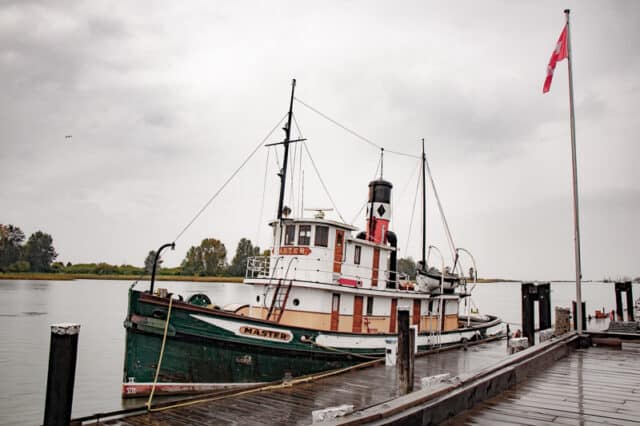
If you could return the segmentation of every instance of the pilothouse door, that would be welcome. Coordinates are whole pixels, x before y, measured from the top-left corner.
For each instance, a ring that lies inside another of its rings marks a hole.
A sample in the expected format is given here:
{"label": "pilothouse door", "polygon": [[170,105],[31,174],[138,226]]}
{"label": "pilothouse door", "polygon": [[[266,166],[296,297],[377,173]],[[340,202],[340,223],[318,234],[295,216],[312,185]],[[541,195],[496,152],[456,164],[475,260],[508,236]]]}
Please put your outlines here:
{"label": "pilothouse door", "polygon": [[333,270],[336,274],[341,272],[341,265],[343,260],[344,230],[336,230],[336,238],[334,250],[334,266]]}

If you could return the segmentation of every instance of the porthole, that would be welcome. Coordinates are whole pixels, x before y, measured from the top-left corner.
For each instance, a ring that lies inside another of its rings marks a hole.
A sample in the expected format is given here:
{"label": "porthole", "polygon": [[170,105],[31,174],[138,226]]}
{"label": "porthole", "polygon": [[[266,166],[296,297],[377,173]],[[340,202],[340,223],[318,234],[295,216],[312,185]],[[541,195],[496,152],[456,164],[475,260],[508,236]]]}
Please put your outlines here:
{"label": "porthole", "polygon": [[299,306],[300,303],[299,298],[298,300],[297,298],[293,300],[293,305],[295,306]]}

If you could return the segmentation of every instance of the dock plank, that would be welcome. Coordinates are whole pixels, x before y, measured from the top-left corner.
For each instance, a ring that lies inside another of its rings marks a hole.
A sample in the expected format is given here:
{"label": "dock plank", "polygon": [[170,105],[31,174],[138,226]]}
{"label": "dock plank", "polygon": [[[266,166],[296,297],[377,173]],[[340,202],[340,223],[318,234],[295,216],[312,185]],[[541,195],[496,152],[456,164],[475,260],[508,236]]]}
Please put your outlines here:
{"label": "dock plank", "polygon": [[519,423],[521,418],[528,419],[536,424],[548,423],[555,424],[581,424],[590,423],[624,425],[638,425],[640,421],[640,390],[638,358],[622,351],[601,347],[576,350],[567,357],[556,362],[549,368],[515,387],[452,418],[448,423],[453,424],[474,424],[486,421],[488,417],[498,414],[511,418],[513,423]]}

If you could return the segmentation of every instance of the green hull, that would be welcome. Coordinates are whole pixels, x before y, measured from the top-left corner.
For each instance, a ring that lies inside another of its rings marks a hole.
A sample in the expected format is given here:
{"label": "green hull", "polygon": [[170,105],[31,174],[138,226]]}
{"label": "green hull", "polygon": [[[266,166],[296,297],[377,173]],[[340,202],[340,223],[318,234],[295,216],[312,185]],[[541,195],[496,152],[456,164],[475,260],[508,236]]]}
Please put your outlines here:
{"label": "green hull", "polygon": [[[123,379],[123,397],[146,396],[151,390],[160,357],[168,312],[170,317],[166,329],[166,340],[155,391],[158,394],[194,393],[230,387],[248,386],[346,367],[385,356],[385,339],[397,335],[329,332],[286,326],[173,300],[169,313],[169,299],[130,289],[128,314],[124,324],[126,329],[126,346]],[[435,346],[454,344],[466,340],[480,339],[498,333],[502,322],[495,317],[485,324],[443,333],[437,342],[429,342],[426,333],[420,333],[418,350],[423,351]],[[332,347],[319,342],[331,342]]]}
{"label": "green hull", "polygon": [[[383,351],[358,351],[348,354],[320,348],[301,341],[316,338],[317,332],[289,327],[281,327],[272,323],[247,318],[175,301],[172,307],[156,393],[185,393],[225,387],[269,382],[353,365],[365,361],[371,356],[384,357]],[[142,396],[148,393],[155,376],[161,350],[168,307],[168,300],[131,290],[129,297],[129,313],[125,321],[126,335],[126,345],[123,381],[123,397]],[[290,341],[273,341],[252,337],[245,337],[195,317],[237,322],[256,334],[261,330],[283,330],[269,335],[280,336],[284,334],[291,337]]]}

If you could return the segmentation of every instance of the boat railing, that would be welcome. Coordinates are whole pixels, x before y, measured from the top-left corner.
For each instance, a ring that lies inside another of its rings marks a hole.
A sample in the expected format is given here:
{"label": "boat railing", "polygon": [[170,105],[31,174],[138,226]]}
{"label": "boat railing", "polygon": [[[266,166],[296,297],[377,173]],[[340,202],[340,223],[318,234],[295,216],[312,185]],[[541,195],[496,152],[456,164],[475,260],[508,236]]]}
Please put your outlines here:
{"label": "boat railing", "polygon": [[[271,256],[253,256],[248,258],[247,259],[247,266],[245,276],[247,278],[270,278],[271,276],[270,266],[271,266]],[[278,264],[281,257],[279,257],[274,264],[275,267]]]}
{"label": "boat railing", "polygon": [[377,286],[381,288],[386,287],[387,282],[391,281],[391,277],[395,275],[395,288],[402,291],[413,292],[415,288],[410,281],[408,275],[399,271],[377,270],[371,267],[360,265],[349,265],[349,271],[334,272],[330,266],[330,262],[321,259],[313,258],[297,257],[295,264],[284,261],[283,256],[272,258],[268,256],[255,256],[248,258],[247,263],[246,278],[255,279],[265,279],[274,280],[281,279],[329,283],[337,285],[345,285],[357,287],[368,286],[372,282],[375,270],[377,273]]}

